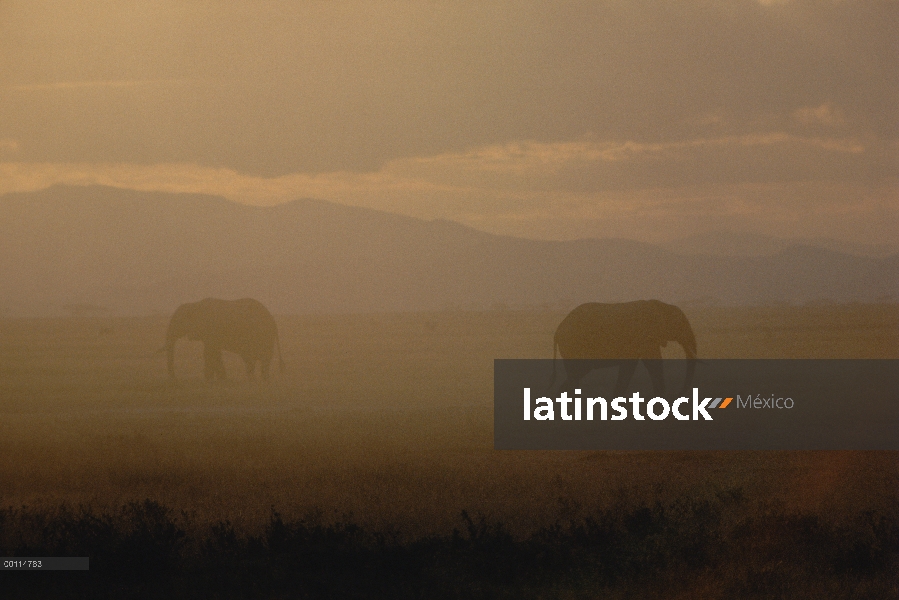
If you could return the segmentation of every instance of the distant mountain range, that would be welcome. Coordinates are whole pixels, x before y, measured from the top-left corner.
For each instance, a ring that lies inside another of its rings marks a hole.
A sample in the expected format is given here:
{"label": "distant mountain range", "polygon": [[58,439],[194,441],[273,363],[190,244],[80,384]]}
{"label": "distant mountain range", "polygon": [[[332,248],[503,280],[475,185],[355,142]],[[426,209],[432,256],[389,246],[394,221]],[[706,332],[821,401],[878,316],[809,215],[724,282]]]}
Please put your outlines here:
{"label": "distant mountain range", "polygon": [[721,256],[772,256],[798,245],[805,245],[847,254],[883,258],[899,253],[899,244],[861,244],[841,241],[822,237],[818,238],[798,240],[752,234],[721,231],[716,231],[694,235],[661,245],[666,249],[676,253],[689,255],[706,254]]}
{"label": "distant mountain range", "polygon": [[894,301],[899,299],[899,255],[881,256],[888,249],[869,246],[866,257],[835,249],[832,243],[797,245],[783,239],[773,252],[771,239],[743,237],[743,256],[717,234],[689,239],[662,247],[621,239],[595,239],[564,242],[540,241],[492,235],[445,220],[426,221],[384,212],[306,199],[271,207],[250,207],[212,196],[140,192],[113,188],[56,186],[40,192],[0,195],[0,315],[89,314],[94,307],[116,314],[168,313],[180,303],[209,296],[258,298],[277,313],[395,311],[543,306],[565,307],[586,301],[619,301],[652,297],[676,303],[752,304],[821,301]]}

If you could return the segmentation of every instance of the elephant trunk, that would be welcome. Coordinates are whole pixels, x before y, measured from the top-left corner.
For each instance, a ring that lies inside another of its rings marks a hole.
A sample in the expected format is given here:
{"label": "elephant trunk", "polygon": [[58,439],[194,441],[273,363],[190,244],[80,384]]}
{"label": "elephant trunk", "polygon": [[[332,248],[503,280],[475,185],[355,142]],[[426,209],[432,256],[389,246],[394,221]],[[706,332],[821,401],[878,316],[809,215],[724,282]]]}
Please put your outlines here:
{"label": "elephant trunk", "polygon": [[693,357],[687,359],[686,373],[683,391],[682,393],[685,394],[689,391],[692,386],[693,379],[695,372],[696,368],[697,360],[694,355]]}
{"label": "elephant trunk", "polygon": [[175,342],[182,336],[175,326],[174,319],[168,330],[165,344],[162,350],[166,351],[167,359],[167,367],[169,375],[173,378],[175,377],[174,366],[174,352]]}
{"label": "elephant trunk", "polygon": [[167,353],[167,367],[169,375],[173,378],[175,377],[174,368],[174,342],[170,343],[167,343],[165,349]]}
{"label": "elephant trunk", "polygon": [[686,322],[684,331],[682,333],[678,342],[683,348],[685,352],[687,361],[686,366],[686,374],[682,393],[686,394],[691,388],[696,368],[697,360],[697,345],[694,333],[688,322]]}

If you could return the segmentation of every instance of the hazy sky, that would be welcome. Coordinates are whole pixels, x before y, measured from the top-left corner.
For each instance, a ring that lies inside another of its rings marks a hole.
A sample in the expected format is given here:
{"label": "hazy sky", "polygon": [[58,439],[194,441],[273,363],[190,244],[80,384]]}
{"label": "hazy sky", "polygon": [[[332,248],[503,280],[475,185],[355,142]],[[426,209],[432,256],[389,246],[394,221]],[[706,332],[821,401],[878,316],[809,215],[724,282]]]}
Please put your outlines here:
{"label": "hazy sky", "polygon": [[509,2],[193,1],[160,2],[4,0],[0,2],[0,192],[37,189],[55,182],[110,184],[134,188],[217,193],[246,203],[271,204],[299,197],[313,197],[426,217],[455,219],[489,231],[555,239],[614,236],[659,241],[713,228],[802,237],[822,235],[861,242],[894,242],[899,221],[899,2],[854,0]]}

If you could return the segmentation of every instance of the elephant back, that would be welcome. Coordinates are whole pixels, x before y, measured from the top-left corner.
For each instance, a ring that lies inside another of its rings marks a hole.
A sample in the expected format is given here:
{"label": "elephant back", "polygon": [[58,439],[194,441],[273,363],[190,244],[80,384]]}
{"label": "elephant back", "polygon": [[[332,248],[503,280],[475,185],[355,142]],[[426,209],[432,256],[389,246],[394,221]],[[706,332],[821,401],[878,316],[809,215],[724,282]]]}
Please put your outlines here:
{"label": "elephant back", "polygon": [[622,303],[585,303],[572,310],[559,325],[556,332],[555,341],[563,358],[576,359],[635,359],[644,357],[653,349],[665,344],[665,334],[664,313],[669,305],[653,300]]}

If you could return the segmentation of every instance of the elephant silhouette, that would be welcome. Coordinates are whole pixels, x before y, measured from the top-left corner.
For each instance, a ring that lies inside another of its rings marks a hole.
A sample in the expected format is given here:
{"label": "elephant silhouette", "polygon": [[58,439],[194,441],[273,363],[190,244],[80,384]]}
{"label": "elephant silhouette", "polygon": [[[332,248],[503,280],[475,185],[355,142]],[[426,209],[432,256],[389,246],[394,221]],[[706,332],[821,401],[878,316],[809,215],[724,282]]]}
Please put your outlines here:
{"label": "elephant silhouette", "polygon": [[278,351],[280,369],[283,373],[284,364],[279,342],[276,323],[270,312],[257,300],[246,298],[232,301],[213,298],[207,298],[197,302],[183,304],[177,308],[170,320],[164,347],[160,350],[167,353],[168,374],[174,379],[174,347],[176,342],[185,336],[190,340],[204,342],[205,376],[206,380],[227,379],[221,351],[226,350],[240,355],[245,364],[248,378],[253,378],[257,361],[261,366],[261,376],[267,380],[275,346]]}
{"label": "elephant silhouette", "polygon": [[697,348],[695,336],[687,317],[680,308],[657,300],[644,300],[622,303],[585,303],[573,309],[558,326],[554,336],[553,369],[554,382],[556,352],[562,357],[567,376],[560,389],[566,391],[573,390],[584,376],[596,368],[617,366],[619,370],[614,390],[615,397],[623,395],[632,378],[639,360],[643,362],[650,376],[656,394],[664,395],[664,377],[661,350],[670,341],[676,342],[683,348],[687,358],[687,364],[684,390],[689,389],[695,371]]}

